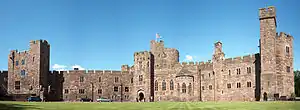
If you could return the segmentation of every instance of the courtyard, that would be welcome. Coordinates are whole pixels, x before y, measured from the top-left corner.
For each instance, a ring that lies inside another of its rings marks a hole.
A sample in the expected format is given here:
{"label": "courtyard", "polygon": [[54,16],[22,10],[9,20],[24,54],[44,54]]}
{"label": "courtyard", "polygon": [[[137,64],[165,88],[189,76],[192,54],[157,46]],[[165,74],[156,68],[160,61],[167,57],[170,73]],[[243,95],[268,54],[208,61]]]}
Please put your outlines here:
{"label": "courtyard", "polygon": [[0,102],[0,110],[300,110],[300,102],[163,102],[143,103],[131,102],[127,102],[119,103],[121,102],[104,103],[90,102],[92,103],[86,102],[13,102],[3,101],[5,102]]}

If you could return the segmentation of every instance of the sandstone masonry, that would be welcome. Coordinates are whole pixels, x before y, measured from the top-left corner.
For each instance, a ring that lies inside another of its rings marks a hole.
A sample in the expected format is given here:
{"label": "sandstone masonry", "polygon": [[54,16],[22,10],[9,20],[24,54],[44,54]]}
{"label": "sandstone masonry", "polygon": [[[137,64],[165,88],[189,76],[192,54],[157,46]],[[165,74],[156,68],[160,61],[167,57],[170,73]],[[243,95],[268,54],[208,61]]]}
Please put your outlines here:
{"label": "sandstone masonry", "polygon": [[102,97],[111,99],[115,101],[137,101],[141,102],[162,101],[258,101],[267,98],[277,98],[281,96],[285,96],[289,97],[294,91],[293,56],[293,37],[280,31],[279,35],[276,30],[277,25],[276,20],[276,11],[275,7],[259,8],[260,34],[260,38],[259,42],[260,52],[235,58],[225,58],[225,53],[222,49],[223,44],[219,42],[214,43],[214,52],[211,60],[204,62],[179,62],[179,51],[174,48],[168,48],[164,46],[164,41],[160,40],[158,41],[152,40],[150,43],[150,51],[134,52],[134,65],[121,65],[121,71],[107,70],[83,70],[53,71],[49,71],[49,58],[50,46],[47,41],[43,40],[30,41],[30,50],[23,52],[19,52],[16,50],[11,51],[8,57],[8,72],[1,72],[0,78],[1,90],[8,92],[5,94],[12,95],[17,100],[22,100],[31,95],[39,96],[48,101],[55,101],[59,100],[70,101],[77,101],[81,98],[91,98],[94,102],[98,98]]}

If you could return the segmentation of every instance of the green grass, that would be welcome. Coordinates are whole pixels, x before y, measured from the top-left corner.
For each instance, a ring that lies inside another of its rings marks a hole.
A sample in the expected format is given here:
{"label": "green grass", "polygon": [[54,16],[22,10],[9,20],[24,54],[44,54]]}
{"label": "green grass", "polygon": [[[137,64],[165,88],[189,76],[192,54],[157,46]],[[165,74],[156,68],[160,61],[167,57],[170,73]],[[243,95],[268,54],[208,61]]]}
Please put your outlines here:
{"label": "green grass", "polygon": [[164,102],[142,103],[134,103],[136,102],[131,103],[127,102],[121,103],[116,102],[108,103],[95,103],[97,102],[92,103],[70,102],[0,102],[0,110],[300,110],[300,102]]}

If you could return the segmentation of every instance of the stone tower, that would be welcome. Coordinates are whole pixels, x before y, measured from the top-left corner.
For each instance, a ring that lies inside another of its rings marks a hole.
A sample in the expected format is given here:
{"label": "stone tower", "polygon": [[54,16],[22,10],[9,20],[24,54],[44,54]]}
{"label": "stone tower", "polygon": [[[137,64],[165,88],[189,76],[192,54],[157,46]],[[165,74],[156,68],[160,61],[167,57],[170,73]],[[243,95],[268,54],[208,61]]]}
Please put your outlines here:
{"label": "stone tower", "polygon": [[225,58],[224,60],[225,55],[223,51],[222,50],[222,43],[218,41],[214,44],[215,48],[214,49],[214,53],[212,58],[213,68],[213,72],[212,72],[214,76],[214,100],[223,100],[220,98],[222,98],[223,86],[222,87],[223,81],[222,77],[223,71],[223,65]]}
{"label": "stone tower", "polygon": [[151,101],[151,98],[152,100],[154,96],[153,83],[154,85],[153,80],[154,75],[153,70],[153,57],[151,53],[147,51],[144,51],[140,52],[135,52],[134,55],[134,63],[133,84],[133,96],[136,96],[136,101],[141,102],[147,101]]}
{"label": "stone tower", "polygon": [[275,7],[269,6],[271,7],[263,8],[259,9],[260,31],[260,44],[261,66],[261,93],[264,100],[266,97],[270,98],[274,97],[275,98],[281,96],[290,96],[294,92],[293,81],[293,54],[292,50],[293,46],[293,37],[284,33],[280,33],[280,35],[277,35],[276,26],[277,28],[276,17],[276,11]]}
{"label": "stone tower", "polygon": [[22,100],[21,98],[23,98],[27,97],[31,95],[39,96],[43,99],[47,96],[48,88],[48,79],[47,79],[49,71],[49,62],[50,50],[50,46],[46,40],[37,40],[35,41],[30,41],[30,48],[28,51],[20,52],[16,51],[18,50],[12,50],[9,55],[8,58],[8,93],[12,95],[16,96]]}

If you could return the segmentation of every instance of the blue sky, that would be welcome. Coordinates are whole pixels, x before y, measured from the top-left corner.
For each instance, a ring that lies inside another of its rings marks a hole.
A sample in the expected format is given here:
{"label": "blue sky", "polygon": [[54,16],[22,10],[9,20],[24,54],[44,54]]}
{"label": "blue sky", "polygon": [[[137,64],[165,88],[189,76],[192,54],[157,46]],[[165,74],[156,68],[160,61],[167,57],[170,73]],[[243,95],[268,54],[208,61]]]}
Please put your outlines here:
{"label": "blue sky", "polygon": [[71,69],[73,65],[87,69],[108,69],[119,70],[122,64],[133,65],[133,53],[137,51],[149,50],[150,40],[155,39],[155,33],[159,32],[163,37],[166,47],[178,48],[180,55],[180,61],[192,60],[195,61],[205,61],[211,59],[213,51],[213,43],[217,41],[223,42],[223,49],[227,58],[232,57],[241,56],[258,52],[259,29],[258,10],[260,8],[272,5],[277,7],[277,12],[278,32],[285,32],[294,36],[294,62],[295,69],[300,69],[300,45],[296,43],[299,42],[300,30],[300,2],[296,0],[286,0],[282,1],[272,0],[268,1],[256,0],[247,1],[245,0],[192,0],[188,1],[184,0],[79,0],[0,0],[0,37],[1,41],[0,52],[0,69],[7,69],[7,61],[9,50],[13,49],[26,50],[29,48],[29,40],[42,39],[48,40],[51,46],[50,64],[57,69]]}

